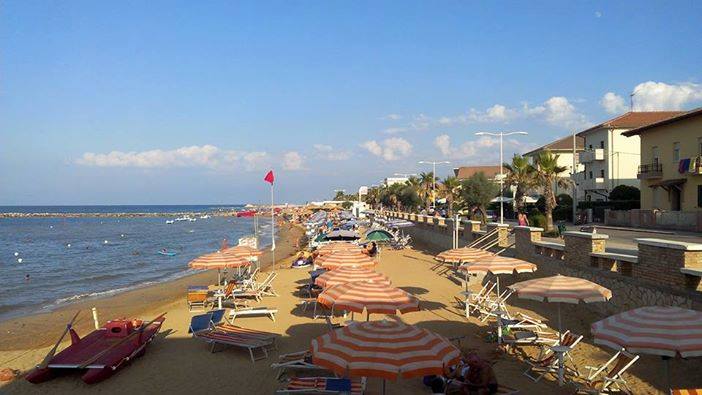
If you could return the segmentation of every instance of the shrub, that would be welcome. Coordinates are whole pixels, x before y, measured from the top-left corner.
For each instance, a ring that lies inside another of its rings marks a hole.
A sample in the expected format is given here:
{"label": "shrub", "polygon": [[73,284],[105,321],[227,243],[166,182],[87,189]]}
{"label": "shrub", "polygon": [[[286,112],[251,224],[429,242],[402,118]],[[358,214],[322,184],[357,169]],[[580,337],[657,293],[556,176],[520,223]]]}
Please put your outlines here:
{"label": "shrub", "polygon": [[622,185],[618,185],[610,192],[608,196],[609,200],[629,200],[631,201],[636,200],[640,200],[640,190],[634,186]]}
{"label": "shrub", "polygon": [[535,227],[545,228],[546,224],[546,216],[539,212],[535,213],[528,216],[530,226]]}

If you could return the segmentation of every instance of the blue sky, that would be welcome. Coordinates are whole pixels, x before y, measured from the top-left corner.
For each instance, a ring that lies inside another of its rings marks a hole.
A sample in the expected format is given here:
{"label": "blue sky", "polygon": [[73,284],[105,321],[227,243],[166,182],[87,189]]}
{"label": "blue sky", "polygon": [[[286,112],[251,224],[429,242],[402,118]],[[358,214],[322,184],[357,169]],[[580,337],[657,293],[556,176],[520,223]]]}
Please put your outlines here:
{"label": "blue sky", "polygon": [[453,163],[437,172],[444,177],[453,166],[497,163],[496,141],[474,137],[476,131],[522,130],[530,135],[506,143],[506,155],[527,150],[628,110],[628,94],[636,89],[635,109],[688,109],[702,105],[702,2],[311,2],[96,2],[2,1],[0,11],[0,204],[159,204],[265,202],[269,193],[261,178],[270,167],[276,170],[281,201],[299,202],[330,197],[333,189],[375,184],[386,175],[423,171],[418,160],[447,159]]}

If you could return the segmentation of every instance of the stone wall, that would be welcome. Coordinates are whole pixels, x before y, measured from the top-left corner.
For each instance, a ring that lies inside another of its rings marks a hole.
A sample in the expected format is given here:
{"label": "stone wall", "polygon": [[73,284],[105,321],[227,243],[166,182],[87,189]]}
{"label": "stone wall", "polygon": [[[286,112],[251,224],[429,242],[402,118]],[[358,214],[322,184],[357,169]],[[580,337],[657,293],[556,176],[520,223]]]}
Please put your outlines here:
{"label": "stone wall", "polygon": [[[637,239],[639,250],[638,256],[610,253],[606,252],[607,235],[578,232],[565,232],[563,244],[541,241],[542,228],[515,227],[515,246],[506,253],[538,264],[538,270],[534,273],[499,277],[507,285],[530,278],[551,276],[556,274],[584,278],[610,289],[614,295],[609,302],[588,304],[588,308],[606,314],[612,314],[634,308],[653,305],[676,306],[702,310],[702,245],[654,239]],[[448,218],[443,225],[433,218],[414,214],[390,213],[390,216],[413,221],[416,226],[403,230],[411,235],[419,248],[428,248],[434,252],[451,248],[453,221]],[[471,221],[462,221],[459,239],[459,246],[465,246],[485,231],[479,230],[479,224]]]}

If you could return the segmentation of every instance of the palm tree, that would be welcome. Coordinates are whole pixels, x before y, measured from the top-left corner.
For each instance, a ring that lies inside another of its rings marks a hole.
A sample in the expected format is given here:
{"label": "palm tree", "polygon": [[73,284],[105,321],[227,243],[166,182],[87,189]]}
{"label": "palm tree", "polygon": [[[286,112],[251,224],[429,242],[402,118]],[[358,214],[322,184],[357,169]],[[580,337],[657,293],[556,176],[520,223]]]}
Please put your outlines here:
{"label": "palm tree", "polygon": [[527,190],[535,186],[534,169],[530,164],[528,159],[519,155],[514,155],[511,163],[504,163],[503,166],[507,171],[505,182],[508,185],[512,185],[516,186],[515,199],[516,210],[519,211],[525,206],[524,197]]}
{"label": "palm tree", "polygon": [[419,179],[420,183],[418,193],[420,197],[425,203],[425,208],[428,213],[431,204],[432,197],[432,192],[435,180],[433,172],[423,172],[419,174]]}
{"label": "palm tree", "polygon": [[440,187],[440,191],[446,199],[448,208],[448,216],[453,218],[453,208],[454,202],[458,199],[459,195],[460,189],[461,184],[456,177],[451,176],[447,176],[441,183]]}
{"label": "palm tree", "polygon": [[537,185],[542,188],[545,201],[546,231],[549,232],[553,229],[553,219],[552,212],[556,205],[556,200],[554,190],[555,185],[566,187],[568,183],[567,179],[558,176],[568,168],[558,165],[558,161],[559,155],[552,154],[549,149],[537,155],[533,168],[534,176]]}

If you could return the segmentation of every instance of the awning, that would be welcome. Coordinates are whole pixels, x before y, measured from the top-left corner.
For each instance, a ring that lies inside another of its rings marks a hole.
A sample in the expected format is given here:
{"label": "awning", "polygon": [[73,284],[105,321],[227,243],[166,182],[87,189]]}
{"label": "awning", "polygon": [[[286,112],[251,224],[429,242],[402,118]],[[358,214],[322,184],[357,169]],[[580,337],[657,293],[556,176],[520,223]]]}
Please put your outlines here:
{"label": "awning", "polygon": [[675,187],[679,189],[680,191],[682,184],[686,183],[687,179],[683,178],[682,179],[678,179],[664,180],[660,182],[653,184],[652,184],[648,186],[652,188],[661,187],[667,191],[671,189],[669,188]]}

